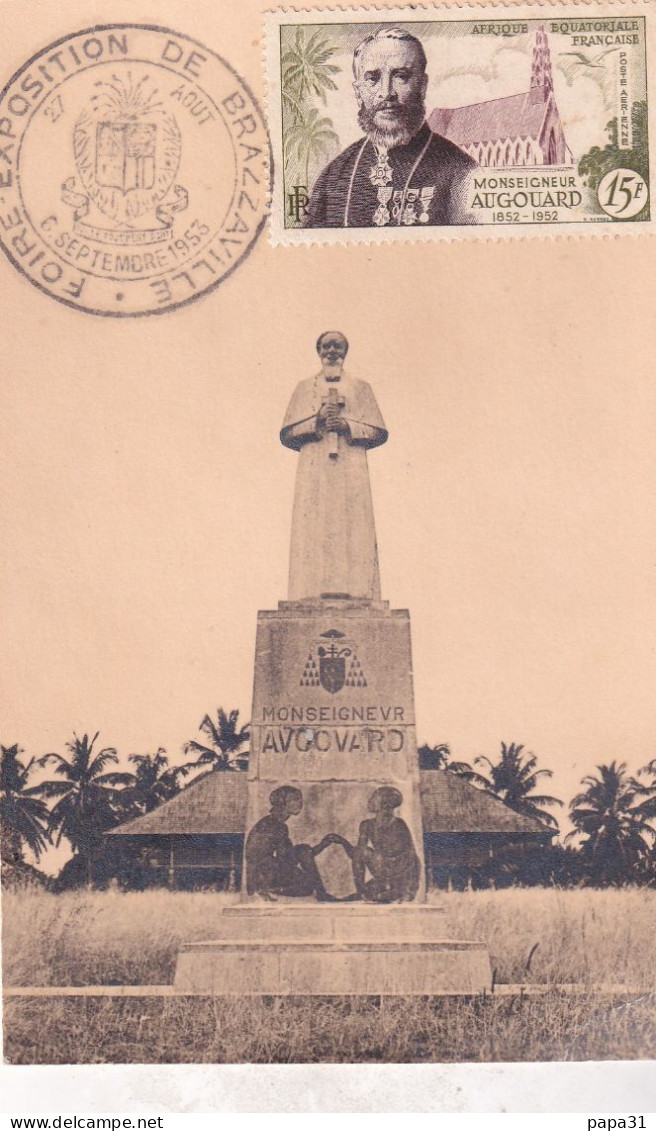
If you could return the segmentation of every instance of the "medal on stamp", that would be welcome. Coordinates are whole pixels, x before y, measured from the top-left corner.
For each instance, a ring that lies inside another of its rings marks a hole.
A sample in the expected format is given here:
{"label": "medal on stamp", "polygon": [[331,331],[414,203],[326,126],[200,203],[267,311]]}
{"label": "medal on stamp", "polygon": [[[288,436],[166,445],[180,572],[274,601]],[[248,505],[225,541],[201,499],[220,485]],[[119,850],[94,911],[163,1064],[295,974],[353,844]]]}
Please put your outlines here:
{"label": "medal on stamp", "polygon": [[267,14],[267,66],[270,122],[276,179],[272,202],[271,233],[274,243],[450,239],[514,235],[528,237],[556,229],[582,235],[602,230],[646,232],[654,228],[650,200],[650,115],[648,79],[656,66],[656,22],[648,5],[636,0],[628,7],[604,0],[580,7],[547,0],[543,5],[484,6],[476,14],[459,7],[424,7],[419,15],[403,8],[375,11],[344,7],[292,12],[286,8]]}
{"label": "medal on stamp", "polygon": [[67,305],[96,314],[121,317],[159,313],[184,305],[216,287],[247,255],[265,223],[270,182],[270,153],[267,131],[258,106],[248,87],[227,62],[198,42],[165,28],[124,24],[99,27],[73,34],[43,50],[15,74],[0,97],[0,243],[12,263],[37,287]]}

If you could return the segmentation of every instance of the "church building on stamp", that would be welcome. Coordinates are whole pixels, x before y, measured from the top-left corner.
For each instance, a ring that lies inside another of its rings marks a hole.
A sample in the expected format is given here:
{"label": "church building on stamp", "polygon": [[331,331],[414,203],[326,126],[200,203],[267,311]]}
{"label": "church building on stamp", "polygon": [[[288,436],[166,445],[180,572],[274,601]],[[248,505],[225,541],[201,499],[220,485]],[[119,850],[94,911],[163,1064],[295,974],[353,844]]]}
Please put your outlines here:
{"label": "church building on stamp", "polygon": [[455,108],[434,109],[429,118],[430,128],[466,152],[482,167],[568,166],[573,164],[573,155],[567,144],[554,92],[551,60],[547,35],[541,26],[536,33],[533,49],[530,88],[526,92]]}

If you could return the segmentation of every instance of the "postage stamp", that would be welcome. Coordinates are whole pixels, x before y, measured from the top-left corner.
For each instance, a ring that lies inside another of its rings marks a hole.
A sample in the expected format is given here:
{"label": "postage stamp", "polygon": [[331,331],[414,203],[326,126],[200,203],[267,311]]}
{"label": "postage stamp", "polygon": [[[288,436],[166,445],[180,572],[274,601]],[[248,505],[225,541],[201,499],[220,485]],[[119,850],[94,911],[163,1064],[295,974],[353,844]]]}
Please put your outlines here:
{"label": "postage stamp", "polygon": [[118,317],[161,313],[194,300],[218,285],[246,256],[263,227],[269,203],[271,157],[267,131],[261,112],[246,84],[227,62],[203,45],[178,32],[157,26],[123,24],[92,27],[61,38],[28,60],[6,84],[0,98],[0,245],[15,267],[36,286],[64,304],[92,313]]}
{"label": "postage stamp", "polygon": [[271,224],[273,242],[289,243],[543,235],[547,232],[642,232],[651,230],[648,78],[654,71],[654,11],[644,4],[550,5],[394,9],[278,12],[268,15],[266,43],[269,114],[276,177]]}

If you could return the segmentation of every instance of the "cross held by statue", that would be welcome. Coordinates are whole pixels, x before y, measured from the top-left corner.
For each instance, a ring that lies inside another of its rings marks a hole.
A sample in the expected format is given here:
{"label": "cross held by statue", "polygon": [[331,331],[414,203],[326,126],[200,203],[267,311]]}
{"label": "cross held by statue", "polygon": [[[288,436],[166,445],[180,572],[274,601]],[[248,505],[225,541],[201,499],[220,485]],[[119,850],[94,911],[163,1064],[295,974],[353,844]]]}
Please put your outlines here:
{"label": "cross held by statue", "polygon": [[[322,404],[328,404],[336,407],[341,410],[345,405],[345,398],[339,394],[337,388],[331,387],[326,396],[322,398]],[[329,459],[336,460],[339,455],[339,440],[338,433],[334,432],[328,432],[325,437],[328,448],[328,453]]]}

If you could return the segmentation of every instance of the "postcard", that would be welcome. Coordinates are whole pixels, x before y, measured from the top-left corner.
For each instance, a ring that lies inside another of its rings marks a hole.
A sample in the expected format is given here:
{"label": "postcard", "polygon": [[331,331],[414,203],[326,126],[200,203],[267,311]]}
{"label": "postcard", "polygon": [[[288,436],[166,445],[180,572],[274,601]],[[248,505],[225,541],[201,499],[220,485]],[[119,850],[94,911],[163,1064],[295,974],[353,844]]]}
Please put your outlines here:
{"label": "postcard", "polygon": [[[0,127],[0,299],[3,321],[3,574],[2,917],[4,1080],[18,1111],[133,1109],[167,1080],[163,1110],[461,1110],[649,1110],[654,1044],[656,765],[654,758],[654,282],[652,203],[656,9],[643,2],[391,6],[106,0],[90,14],[82,1],[2,0]],[[58,1090],[73,1065],[85,1083],[73,1102]]]}

